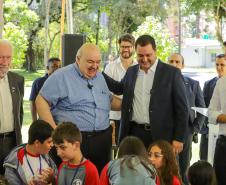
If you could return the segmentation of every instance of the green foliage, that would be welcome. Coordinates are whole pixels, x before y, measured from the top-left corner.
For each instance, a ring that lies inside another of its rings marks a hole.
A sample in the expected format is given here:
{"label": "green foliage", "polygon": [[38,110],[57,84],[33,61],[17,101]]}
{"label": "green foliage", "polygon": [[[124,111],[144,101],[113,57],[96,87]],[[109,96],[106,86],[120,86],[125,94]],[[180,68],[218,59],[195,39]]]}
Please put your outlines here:
{"label": "green foliage", "polygon": [[14,54],[12,68],[17,68],[21,67],[25,60],[25,53],[27,49],[28,41],[28,36],[30,32],[31,27],[33,27],[36,25],[36,21],[38,21],[38,16],[32,11],[28,9],[27,4],[19,0],[6,0],[4,4],[4,15],[6,24],[4,26],[3,37],[8,40],[11,41],[14,47]]}
{"label": "green foliage", "polygon": [[176,50],[176,44],[174,40],[170,38],[168,30],[164,28],[159,19],[157,19],[151,16],[150,16],[148,17],[147,17],[145,22],[139,26],[135,33],[134,31],[134,36],[139,37],[140,35],[147,34],[151,35],[155,40],[156,41],[157,49],[157,54],[160,59],[164,61],[167,61],[168,56],[173,52]]}
{"label": "green foliage", "polygon": [[26,3],[21,1],[22,0],[6,0],[4,5],[4,9],[5,21],[7,22],[11,22],[18,26],[22,29],[27,33],[29,33],[30,29],[36,26],[37,26],[37,22],[39,19],[38,15],[33,11],[29,9]]}
{"label": "green foliage", "polygon": [[8,40],[12,43],[14,49],[13,56],[12,68],[19,68],[21,67],[23,62],[25,58],[25,53],[27,46],[27,37],[24,31],[25,30],[20,29],[20,27],[13,24],[14,23],[9,22],[4,26],[3,37]]}
{"label": "green foliage", "polygon": [[[50,49],[50,45],[51,45],[51,49],[49,52],[49,57],[59,57],[60,43],[60,33],[59,35],[60,26],[57,22],[53,22],[49,24],[48,48]],[[43,27],[37,34],[33,41],[34,41],[33,47],[34,47],[36,58],[36,65],[37,69],[42,69],[44,68],[44,64],[43,60],[44,56],[45,39],[45,30]],[[54,39],[54,37],[56,33],[56,37]]]}

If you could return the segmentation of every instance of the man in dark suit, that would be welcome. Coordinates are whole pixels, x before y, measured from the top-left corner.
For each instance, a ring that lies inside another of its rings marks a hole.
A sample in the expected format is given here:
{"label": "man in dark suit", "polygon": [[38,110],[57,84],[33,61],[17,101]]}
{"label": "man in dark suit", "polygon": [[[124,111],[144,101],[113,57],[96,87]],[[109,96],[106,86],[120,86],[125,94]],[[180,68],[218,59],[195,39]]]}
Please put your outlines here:
{"label": "man in dark suit", "polygon": [[8,41],[2,40],[0,42],[0,147],[0,174],[4,174],[3,163],[4,159],[12,149],[17,145],[22,143],[21,130],[23,115],[23,106],[24,84],[24,78],[12,72],[8,72],[12,59],[12,46]]}
{"label": "man in dark suit", "polygon": [[[183,151],[179,154],[179,164],[181,176],[183,181],[185,185],[189,184],[187,177],[187,170],[190,165],[190,161],[192,152],[192,144],[193,136],[197,137],[197,131],[198,133],[201,129],[203,125],[205,118],[206,117],[198,113],[196,114],[194,110],[191,109],[191,107],[200,107],[205,108],[205,104],[202,91],[198,81],[194,80],[193,79],[183,75],[184,79],[186,88],[186,93],[188,101],[189,107],[189,113],[188,128],[186,134],[186,139],[185,139]],[[184,59],[182,55],[178,53],[172,53],[168,59],[168,63],[173,66],[181,70],[184,68]]]}
{"label": "man in dark suit", "polygon": [[149,35],[142,35],[137,40],[135,44],[135,49],[136,49],[138,65],[133,66],[129,68],[121,82],[116,82],[104,74],[109,88],[112,91],[116,94],[123,94],[122,109],[122,121],[120,135],[120,140],[128,135],[133,135],[139,137],[144,143],[147,148],[150,143],[156,140],[162,139],[171,142],[175,153],[180,153],[183,149],[184,136],[187,128],[188,116],[188,107],[185,90],[185,85],[180,70],[166,64],[157,59],[156,52],[156,47],[155,40]]}
{"label": "man in dark suit", "polygon": [[[205,101],[206,107],[209,107],[210,101],[212,97],[214,89],[218,79],[222,77],[222,76],[226,76],[226,65],[225,54],[221,54],[217,56],[215,61],[216,69],[218,76],[219,77],[215,77],[205,82],[203,90],[204,99]],[[208,136],[209,130],[207,124],[208,126],[208,118],[206,118],[203,126],[201,130],[201,134],[200,151],[200,159],[203,160],[207,160],[208,150]]]}

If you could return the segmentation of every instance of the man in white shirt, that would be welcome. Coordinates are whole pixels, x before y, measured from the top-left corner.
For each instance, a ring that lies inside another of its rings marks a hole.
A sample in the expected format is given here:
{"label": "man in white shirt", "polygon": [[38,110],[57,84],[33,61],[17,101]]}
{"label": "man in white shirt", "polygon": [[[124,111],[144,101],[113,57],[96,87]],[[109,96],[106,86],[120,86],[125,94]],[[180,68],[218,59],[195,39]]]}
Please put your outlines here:
{"label": "man in white shirt", "polygon": [[213,95],[210,102],[208,115],[209,117],[209,122],[215,124],[219,124],[220,127],[219,132],[219,136],[217,140],[216,145],[214,159],[214,166],[217,178],[218,184],[219,185],[225,185],[226,183],[225,173],[226,167],[226,123],[226,95],[225,97],[226,89],[226,77],[221,77],[217,82],[217,83],[214,90]]}
{"label": "man in white shirt", "polygon": [[[135,38],[130,34],[125,34],[121,36],[118,41],[119,47],[119,57],[114,61],[108,64],[105,69],[104,72],[109,76],[115,80],[120,81],[124,76],[126,72],[129,67],[134,65],[138,63],[133,58],[134,50]],[[115,142],[113,139],[113,144],[117,143],[118,139],[118,135],[120,123],[121,115],[121,111],[110,111],[110,122],[113,128],[113,132],[115,135]],[[118,96],[121,98],[122,98],[122,96]]]}
{"label": "man in white shirt", "polygon": [[120,128],[120,134],[119,139],[121,140],[128,135],[132,135],[140,138],[144,143],[147,148],[153,141],[160,140],[166,140],[172,143],[173,149],[176,154],[180,153],[183,149],[183,144],[187,127],[189,113],[186,95],[185,84],[180,70],[162,62],[157,57],[157,49],[155,41],[153,37],[149,35],[142,35],[135,41],[135,48],[137,55],[138,64],[130,67],[127,71],[122,81],[120,82],[114,80],[105,74],[103,73],[109,89],[116,94],[123,94],[122,107],[122,122]]}
{"label": "man in white shirt", "polygon": [[0,174],[4,174],[3,163],[4,159],[8,154],[16,145],[21,144],[22,140],[21,133],[21,129],[23,117],[23,106],[24,84],[24,78],[14,73],[9,71],[12,59],[12,46],[9,41],[4,40],[0,40],[0,147]]}

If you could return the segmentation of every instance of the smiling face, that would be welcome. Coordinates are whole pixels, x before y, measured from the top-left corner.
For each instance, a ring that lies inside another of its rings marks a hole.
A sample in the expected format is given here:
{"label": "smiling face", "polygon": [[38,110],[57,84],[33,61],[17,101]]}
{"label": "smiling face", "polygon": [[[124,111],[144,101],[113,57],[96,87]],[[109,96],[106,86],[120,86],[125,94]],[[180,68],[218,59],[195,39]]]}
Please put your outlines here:
{"label": "smiling face", "polygon": [[79,49],[79,53],[78,53],[76,61],[80,70],[80,72],[86,77],[84,78],[90,79],[96,76],[97,72],[98,72],[100,63],[101,61],[101,57],[99,48],[95,45],[91,44],[85,44]]}
{"label": "smiling face", "polygon": [[148,157],[150,161],[150,162],[156,169],[160,169],[158,168],[162,167],[163,163],[163,157],[164,157],[160,148],[156,145],[154,145],[150,150],[148,153]]}
{"label": "smiling face", "polygon": [[120,57],[124,59],[128,59],[131,58],[134,52],[134,46],[132,45],[133,44],[127,41],[121,41],[120,45],[119,43],[120,51],[119,49],[120,55]]}
{"label": "smiling face", "polygon": [[0,78],[3,78],[7,73],[10,67],[12,59],[12,49],[11,45],[7,42],[3,42],[5,41],[1,42],[0,43]]}
{"label": "smiling face", "polygon": [[226,58],[224,57],[220,57],[222,58],[216,58],[216,62],[215,63],[217,72],[219,77],[226,76]]}
{"label": "smiling face", "polygon": [[137,45],[136,50],[137,56],[137,60],[140,66],[140,68],[146,72],[147,72],[150,67],[154,64],[157,58],[156,55],[156,50],[154,49],[153,48],[151,44],[150,44],[143,46]]}

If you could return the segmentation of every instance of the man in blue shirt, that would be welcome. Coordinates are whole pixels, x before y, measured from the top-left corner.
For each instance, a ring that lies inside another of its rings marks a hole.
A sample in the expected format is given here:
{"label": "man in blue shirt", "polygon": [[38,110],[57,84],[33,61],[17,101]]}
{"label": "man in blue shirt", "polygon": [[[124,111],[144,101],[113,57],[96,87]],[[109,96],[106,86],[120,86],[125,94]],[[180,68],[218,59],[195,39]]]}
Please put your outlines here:
{"label": "man in blue shirt", "polygon": [[51,58],[48,60],[47,69],[47,73],[42,77],[38,78],[33,82],[30,96],[29,101],[30,99],[30,107],[33,121],[37,120],[37,113],[35,104],[35,100],[38,94],[44,83],[51,74],[59,68],[61,67],[61,63],[59,58]]}
{"label": "man in blue shirt", "polygon": [[111,106],[115,110],[120,110],[121,106],[121,100],[111,95],[109,91],[106,83],[102,74],[98,71],[101,60],[100,50],[96,45],[87,43],[80,48],[77,54],[75,63],[62,68],[48,78],[40,92],[36,100],[36,102],[38,113],[41,119],[48,121],[53,128],[57,128],[57,124],[68,121],[76,124],[82,133],[82,137],[83,139],[81,149],[84,156],[92,161],[96,165],[99,172],[100,172],[106,163],[110,160],[111,148],[111,128],[109,124],[109,113]]}

